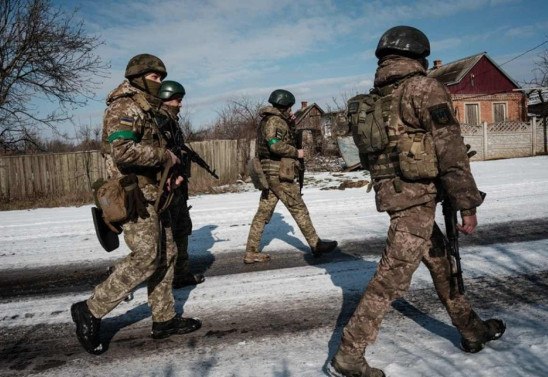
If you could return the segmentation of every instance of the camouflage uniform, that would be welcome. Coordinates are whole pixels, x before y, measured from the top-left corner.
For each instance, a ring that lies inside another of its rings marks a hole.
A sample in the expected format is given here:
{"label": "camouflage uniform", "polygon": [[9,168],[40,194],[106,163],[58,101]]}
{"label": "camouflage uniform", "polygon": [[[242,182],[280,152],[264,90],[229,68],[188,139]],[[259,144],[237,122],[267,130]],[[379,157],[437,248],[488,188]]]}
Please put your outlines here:
{"label": "camouflage uniform", "polygon": [[[465,339],[474,340],[481,336],[487,329],[464,296],[458,293],[454,298],[450,298],[450,268],[441,232],[434,222],[437,190],[436,183],[440,184],[456,209],[467,215],[474,215],[476,207],[483,202],[471,173],[466,148],[462,140],[459,124],[454,117],[450,96],[446,88],[436,80],[427,77],[424,66],[417,60],[391,55],[380,61],[375,78],[375,88],[382,88],[398,81],[403,82],[394,89],[394,98],[400,99],[393,102],[389,115],[398,117],[396,133],[404,134],[415,129],[425,130],[432,135],[438,162],[439,174],[437,179],[425,179],[414,181],[403,179],[400,172],[390,178],[374,179],[377,209],[389,213],[390,225],[385,249],[374,276],[368,285],[354,313],[344,329],[339,352],[358,358],[362,358],[366,347],[376,339],[381,322],[392,301],[402,296],[410,286],[412,275],[422,261],[429,270],[438,296],[445,307],[453,323]],[[374,155],[368,155],[371,170],[378,168],[381,160]]]}
{"label": "camouflage uniform", "polygon": [[[292,158],[296,164],[298,153],[295,144],[295,129],[280,110],[272,106],[268,106],[261,111],[262,119],[258,130],[257,143],[258,155],[261,160],[261,164],[270,188],[262,191],[258,209],[253,219],[247,240],[246,253],[259,253],[259,245],[265,225],[270,221],[279,199],[285,205],[295,220],[309,245],[314,249],[319,239],[310,218],[309,213],[300,193],[299,186],[294,180],[288,181],[279,180],[280,158]],[[276,138],[275,144],[268,142]]]}
{"label": "camouflage uniform", "polygon": [[[148,301],[152,311],[153,322],[165,322],[175,317],[174,300],[172,291],[173,267],[176,250],[170,226],[170,217],[162,214],[160,219],[163,226],[159,226],[158,217],[152,205],[158,194],[158,177],[162,167],[169,157],[157,129],[152,120],[153,108],[159,104],[153,97],[134,87],[127,80],[108,95],[103,127],[102,150],[107,161],[108,175],[113,178],[132,173],[137,174],[139,185],[148,203],[147,208],[150,218],[138,218],[137,222],[128,221],[122,225],[125,242],[132,252],[116,264],[113,272],[106,280],[98,285],[87,302],[91,314],[97,318],[102,318],[127,297],[130,292],[142,282],[147,281]],[[165,248],[159,248],[158,244],[159,237],[164,238]]]}

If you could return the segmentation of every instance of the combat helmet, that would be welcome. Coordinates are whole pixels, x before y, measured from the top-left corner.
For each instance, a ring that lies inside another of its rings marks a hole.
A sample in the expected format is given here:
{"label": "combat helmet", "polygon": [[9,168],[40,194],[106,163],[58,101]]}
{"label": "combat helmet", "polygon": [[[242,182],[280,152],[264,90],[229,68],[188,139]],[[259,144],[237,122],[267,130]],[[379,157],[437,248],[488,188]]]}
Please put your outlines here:
{"label": "combat helmet", "polygon": [[181,99],[185,96],[186,92],[182,84],[175,81],[171,81],[167,80],[168,81],[163,81],[160,87],[158,94],[159,98],[164,101],[168,101],[174,99],[181,98]]}
{"label": "combat helmet", "polygon": [[147,54],[139,54],[130,59],[127,65],[125,73],[125,77],[129,79],[144,75],[148,73],[153,72],[160,74],[162,81],[167,75],[167,71],[165,66],[161,59],[153,55]]}
{"label": "combat helmet", "polygon": [[430,53],[430,44],[428,39],[423,32],[413,27],[403,25],[394,27],[388,30],[381,36],[376,49],[375,54],[379,59],[390,54],[394,54],[406,56],[417,59],[422,58],[426,58]]}
{"label": "combat helmet", "polygon": [[282,89],[277,89],[272,92],[269,97],[268,102],[274,106],[281,107],[292,107],[295,103],[295,99],[294,95],[290,92],[286,90]]}

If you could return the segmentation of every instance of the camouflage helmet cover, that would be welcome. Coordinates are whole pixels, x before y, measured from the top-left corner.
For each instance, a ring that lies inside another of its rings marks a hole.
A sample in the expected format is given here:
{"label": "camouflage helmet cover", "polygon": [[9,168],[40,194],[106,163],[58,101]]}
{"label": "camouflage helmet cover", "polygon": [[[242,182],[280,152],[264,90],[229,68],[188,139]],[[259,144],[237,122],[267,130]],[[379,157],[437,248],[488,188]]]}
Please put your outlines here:
{"label": "camouflage helmet cover", "polygon": [[290,92],[286,90],[282,89],[277,89],[272,92],[268,100],[268,102],[275,106],[284,107],[290,107],[294,105],[295,103],[295,99],[294,95]]}
{"label": "camouflage helmet cover", "polygon": [[164,101],[167,101],[178,98],[182,98],[185,96],[186,92],[182,84],[175,81],[166,80],[168,81],[163,81],[160,87],[158,95],[159,98]]}
{"label": "camouflage helmet cover", "polygon": [[125,77],[129,79],[136,77],[141,76],[148,73],[153,72],[160,74],[162,81],[167,75],[167,71],[165,66],[161,59],[153,55],[147,54],[139,54],[130,59],[127,65],[125,73]]}
{"label": "camouflage helmet cover", "polygon": [[408,56],[412,58],[424,58],[430,55],[430,44],[428,39],[423,32],[413,27],[403,25],[394,27],[386,31],[380,38],[375,54],[378,59],[390,54],[394,54]]}

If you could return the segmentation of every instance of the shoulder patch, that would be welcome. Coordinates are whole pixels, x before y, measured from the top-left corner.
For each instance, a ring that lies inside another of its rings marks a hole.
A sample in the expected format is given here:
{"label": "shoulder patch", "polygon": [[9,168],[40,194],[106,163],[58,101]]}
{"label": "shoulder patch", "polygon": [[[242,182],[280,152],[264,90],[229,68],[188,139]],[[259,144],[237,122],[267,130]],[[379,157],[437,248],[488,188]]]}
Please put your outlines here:
{"label": "shoulder patch", "polygon": [[135,119],[131,117],[121,117],[119,122],[121,126],[132,127],[135,121]]}
{"label": "shoulder patch", "polygon": [[445,127],[445,126],[458,124],[457,120],[455,119],[453,114],[447,103],[442,103],[428,108],[433,123],[440,127]]}

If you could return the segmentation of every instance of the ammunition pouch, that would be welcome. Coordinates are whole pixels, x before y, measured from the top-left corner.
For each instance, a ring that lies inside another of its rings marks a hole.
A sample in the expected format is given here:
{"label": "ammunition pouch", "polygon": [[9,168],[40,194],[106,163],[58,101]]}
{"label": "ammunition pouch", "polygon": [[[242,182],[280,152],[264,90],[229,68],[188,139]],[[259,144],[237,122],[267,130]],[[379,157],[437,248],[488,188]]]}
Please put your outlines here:
{"label": "ammunition pouch", "polygon": [[97,180],[92,186],[96,204],[101,210],[103,219],[108,227],[116,233],[120,233],[119,229],[112,224],[123,222],[127,220],[137,221],[138,217],[145,218],[150,217],[146,208],[146,201],[138,184],[138,178],[134,173],[120,178],[112,179],[105,181],[102,179]]}
{"label": "ammunition pouch", "polygon": [[92,187],[93,189],[96,204],[101,210],[102,216],[106,224],[112,231],[117,231],[113,224],[127,220],[127,212],[125,204],[126,200],[126,194],[124,189],[120,183],[120,179],[111,179],[107,181],[102,179],[95,181]]}
{"label": "ammunition pouch", "polygon": [[296,167],[295,160],[290,158],[281,158],[280,160],[279,171],[279,177],[280,181],[282,181],[293,182],[295,178],[295,169]]}
{"label": "ammunition pouch", "polygon": [[264,190],[270,188],[265,174],[264,173],[260,159],[258,157],[254,157],[249,160],[248,166],[248,173],[250,177],[255,188],[259,190]]}
{"label": "ammunition pouch", "polygon": [[400,169],[403,177],[410,180],[429,179],[437,177],[439,172],[437,159],[434,146],[433,139],[430,133],[426,132],[418,132],[416,133],[408,133],[400,135],[397,147]]}

